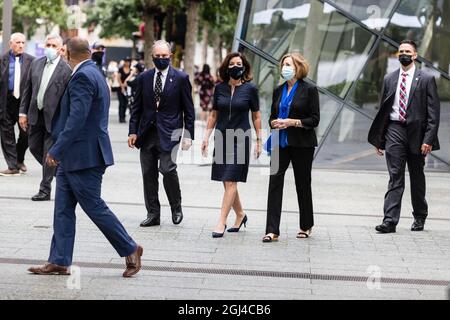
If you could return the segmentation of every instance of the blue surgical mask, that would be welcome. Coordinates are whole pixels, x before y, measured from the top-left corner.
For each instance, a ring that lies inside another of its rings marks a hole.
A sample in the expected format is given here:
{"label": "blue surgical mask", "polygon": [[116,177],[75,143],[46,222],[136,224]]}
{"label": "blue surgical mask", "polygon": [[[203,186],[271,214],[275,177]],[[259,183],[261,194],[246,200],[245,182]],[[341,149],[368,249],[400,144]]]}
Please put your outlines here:
{"label": "blue surgical mask", "polygon": [[287,81],[292,80],[294,78],[295,74],[295,70],[292,66],[288,66],[286,65],[282,67],[282,69],[281,74],[284,80],[285,79]]}
{"label": "blue surgical mask", "polygon": [[58,55],[57,51],[53,48],[45,48],[44,53],[48,60],[53,60],[57,58],[58,56]]}

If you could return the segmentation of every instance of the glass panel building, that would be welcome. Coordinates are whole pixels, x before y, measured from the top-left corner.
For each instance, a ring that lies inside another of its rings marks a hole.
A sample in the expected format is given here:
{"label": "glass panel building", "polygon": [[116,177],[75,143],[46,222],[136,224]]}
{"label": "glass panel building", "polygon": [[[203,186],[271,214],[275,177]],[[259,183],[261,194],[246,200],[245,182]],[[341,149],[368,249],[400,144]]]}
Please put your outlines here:
{"label": "glass panel building", "polygon": [[379,97],[384,76],[400,67],[396,54],[400,40],[411,39],[418,43],[419,60],[417,66],[435,74],[441,101],[441,122],[439,132],[441,149],[427,158],[427,170],[450,171],[450,0],[241,0],[241,8],[237,27],[235,47],[249,58],[254,74],[254,83],[259,87],[263,124],[267,129],[273,90],[280,82],[278,61],[286,52],[301,52],[310,63],[310,72],[307,80],[317,84],[320,93],[321,121],[317,131],[319,146],[316,151],[315,167],[351,169],[386,169],[385,158],[375,156],[373,147],[367,142],[368,131],[379,106]]}

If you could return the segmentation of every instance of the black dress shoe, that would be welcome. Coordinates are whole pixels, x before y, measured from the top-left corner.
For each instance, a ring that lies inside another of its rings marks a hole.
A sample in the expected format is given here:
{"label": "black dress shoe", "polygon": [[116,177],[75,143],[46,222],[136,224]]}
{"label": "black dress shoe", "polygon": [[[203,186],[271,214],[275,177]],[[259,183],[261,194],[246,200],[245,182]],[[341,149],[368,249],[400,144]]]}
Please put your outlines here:
{"label": "black dress shoe", "polygon": [[39,193],[35,195],[30,199],[33,201],[49,201],[50,199],[50,195],[48,194],[42,193],[44,192],[39,192]]}
{"label": "black dress shoe", "polygon": [[376,231],[377,231],[381,233],[395,233],[396,231],[396,227],[395,225],[384,222],[382,224],[375,227]]}
{"label": "black dress shoe", "polygon": [[177,210],[177,211],[172,212],[172,220],[175,225],[177,225],[181,223],[183,219],[183,214],[181,210]]}
{"label": "black dress shoe", "polygon": [[143,227],[147,227],[160,225],[160,219],[158,218],[152,217],[148,217],[148,218],[141,222],[140,226]]}
{"label": "black dress shoe", "polygon": [[425,219],[421,218],[415,218],[413,223],[411,227],[411,231],[423,231],[424,229]]}

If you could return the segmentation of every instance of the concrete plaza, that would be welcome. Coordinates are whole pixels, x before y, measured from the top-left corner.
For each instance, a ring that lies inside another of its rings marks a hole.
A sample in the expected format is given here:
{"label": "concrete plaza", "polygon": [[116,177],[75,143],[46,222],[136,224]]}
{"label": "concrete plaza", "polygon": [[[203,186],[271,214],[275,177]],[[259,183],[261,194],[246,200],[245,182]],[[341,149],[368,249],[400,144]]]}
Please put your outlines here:
{"label": "concrete plaza", "polygon": [[[40,203],[32,202],[29,198],[38,191],[41,168],[28,152],[26,156],[27,173],[19,177],[0,177],[0,299],[263,299],[447,299],[450,282],[450,218],[449,213],[450,173],[427,172],[427,197],[430,209],[425,231],[416,233],[409,231],[412,220],[409,187],[405,191],[401,221],[395,234],[377,234],[373,228],[381,222],[383,199],[388,180],[387,172],[313,169],[313,191],[315,214],[315,226],[310,239],[295,239],[298,228],[298,210],[293,176],[291,168],[286,176],[280,240],[276,243],[261,243],[265,227],[268,178],[265,158],[250,168],[248,183],[239,185],[241,198],[249,220],[248,227],[235,234],[227,233],[222,239],[212,239],[211,234],[219,215],[223,188],[221,184],[210,180],[210,166],[200,158],[201,127],[199,123],[193,152],[182,155],[179,167],[185,217],[181,225],[173,225],[161,178],[160,192],[162,205],[161,226],[141,229],[138,224],[146,217],[138,152],[126,146],[127,125],[119,124],[113,108],[110,127],[116,165],[108,169],[104,177],[103,196],[135,240],[144,246],[143,269],[136,277],[129,279],[121,278],[125,260],[119,257],[100,232],[81,209],[77,208],[77,234],[74,258],[74,277],[32,276],[26,271],[29,266],[46,262],[52,233],[53,201]],[[232,211],[228,224],[234,224],[234,215]]]}

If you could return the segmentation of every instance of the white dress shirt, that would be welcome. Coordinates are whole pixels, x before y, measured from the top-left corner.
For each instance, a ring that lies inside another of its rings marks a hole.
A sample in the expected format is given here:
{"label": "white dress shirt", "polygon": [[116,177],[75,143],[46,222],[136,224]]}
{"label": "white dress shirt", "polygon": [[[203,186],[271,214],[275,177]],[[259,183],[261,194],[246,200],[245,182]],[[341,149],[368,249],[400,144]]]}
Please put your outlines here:
{"label": "white dress shirt", "polygon": [[46,65],[45,63],[41,82],[38,91],[37,100],[38,108],[39,110],[43,109],[44,96],[50,80],[60,60],[60,56],[59,56],[53,60],[46,60]]}
{"label": "white dress shirt", "polygon": [[158,72],[161,72],[162,74],[161,78],[162,84],[162,90],[163,92],[164,88],[167,77],[169,71],[169,67],[164,70],[160,70],[156,68],[155,69],[154,79],[153,84],[153,90],[155,90],[156,81]]}
{"label": "white dress shirt", "polygon": [[[399,106],[400,92],[400,86],[402,82],[402,74],[406,72],[402,69],[402,68],[400,68],[398,83],[396,91],[394,103],[392,109],[390,116],[390,120],[396,121],[400,121],[400,115],[399,111],[400,105]],[[409,100],[410,92],[412,83],[414,79],[414,76],[416,68],[414,64],[413,67],[407,71],[406,71],[407,76],[406,77],[406,92],[407,96],[406,97],[407,101]]]}

